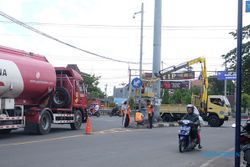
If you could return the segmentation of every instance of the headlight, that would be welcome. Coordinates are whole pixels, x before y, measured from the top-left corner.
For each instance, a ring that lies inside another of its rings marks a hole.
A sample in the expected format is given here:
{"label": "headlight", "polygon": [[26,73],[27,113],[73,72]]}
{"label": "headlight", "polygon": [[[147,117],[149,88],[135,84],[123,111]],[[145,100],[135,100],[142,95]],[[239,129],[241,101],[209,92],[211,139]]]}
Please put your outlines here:
{"label": "headlight", "polygon": [[224,115],[224,111],[220,111],[219,113],[220,115]]}

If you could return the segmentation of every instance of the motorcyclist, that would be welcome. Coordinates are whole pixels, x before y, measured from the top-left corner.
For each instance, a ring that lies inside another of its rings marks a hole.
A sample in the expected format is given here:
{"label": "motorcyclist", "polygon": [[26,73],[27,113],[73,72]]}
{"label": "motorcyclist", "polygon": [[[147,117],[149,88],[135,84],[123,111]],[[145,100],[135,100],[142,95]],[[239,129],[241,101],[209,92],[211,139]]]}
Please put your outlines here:
{"label": "motorcyclist", "polygon": [[187,107],[187,114],[181,119],[184,120],[189,120],[193,122],[195,124],[192,126],[191,133],[191,137],[193,141],[197,138],[198,140],[198,148],[201,149],[202,147],[200,143],[200,134],[197,133],[199,133],[198,130],[200,129],[198,129],[200,125],[199,117],[198,115],[194,113],[194,106],[192,104],[188,104]]}

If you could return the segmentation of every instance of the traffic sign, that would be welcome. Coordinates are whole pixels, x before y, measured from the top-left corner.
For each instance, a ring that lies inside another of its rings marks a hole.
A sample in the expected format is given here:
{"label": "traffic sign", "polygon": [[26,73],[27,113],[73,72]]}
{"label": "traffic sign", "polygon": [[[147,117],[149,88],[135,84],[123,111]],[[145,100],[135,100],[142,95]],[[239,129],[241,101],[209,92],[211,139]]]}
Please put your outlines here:
{"label": "traffic sign", "polygon": [[246,11],[247,13],[250,12],[250,1],[248,0],[246,2]]}
{"label": "traffic sign", "polygon": [[232,72],[221,71],[217,73],[217,79],[220,80],[236,80],[236,73]]}
{"label": "traffic sign", "polygon": [[138,88],[142,87],[142,80],[139,78],[134,78],[131,83],[134,88]]}

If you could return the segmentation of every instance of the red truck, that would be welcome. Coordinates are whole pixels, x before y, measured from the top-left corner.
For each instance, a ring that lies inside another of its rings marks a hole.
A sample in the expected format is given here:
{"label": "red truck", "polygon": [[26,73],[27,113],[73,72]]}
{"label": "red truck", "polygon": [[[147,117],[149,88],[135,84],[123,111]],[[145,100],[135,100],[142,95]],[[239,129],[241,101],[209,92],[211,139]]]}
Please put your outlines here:
{"label": "red truck", "polygon": [[71,68],[59,67],[53,67],[44,56],[6,47],[0,46],[0,133],[8,133],[14,129],[22,128],[29,133],[46,134],[50,132],[51,124],[70,124],[71,129],[75,130],[80,128],[83,122],[85,122],[87,118],[87,93],[83,81],[83,79],[80,74]]}

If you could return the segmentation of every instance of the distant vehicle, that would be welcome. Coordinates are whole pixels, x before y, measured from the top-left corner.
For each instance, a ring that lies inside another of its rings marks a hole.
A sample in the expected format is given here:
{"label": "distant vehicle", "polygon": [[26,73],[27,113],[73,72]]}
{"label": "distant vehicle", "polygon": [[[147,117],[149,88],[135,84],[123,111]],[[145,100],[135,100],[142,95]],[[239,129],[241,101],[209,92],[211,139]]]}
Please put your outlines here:
{"label": "distant vehicle", "polygon": [[121,117],[123,115],[121,111],[121,106],[117,105],[111,110],[112,111],[108,114],[112,117],[113,116],[117,116]]}
{"label": "distant vehicle", "polygon": [[69,124],[72,130],[81,128],[82,122],[85,122],[87,118],[87,101],[86,90],[83,81],[83,79],[80,74],[71,68],[59,67],[53,67],[44,56],[6,47],[0,46],[0,125],[0,133],[9,133],[12,129],[24,128],[27,132],[31,133],[46,134],[50,132],[52,122],[53,124]]}
{"label": "distant vehicle", "polygon": [[90,116],[95,116],[100,117],[100,115],[101,115],[99,110],[100,108],[99,104],[95,103],[93,104],[91,104],[88,110],[89,111],[88,114]]}

